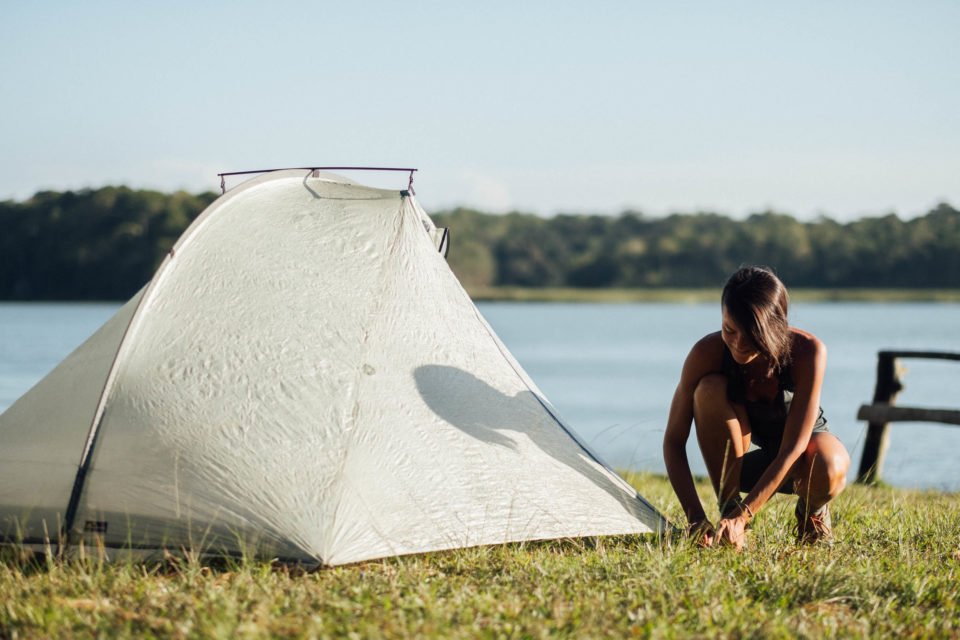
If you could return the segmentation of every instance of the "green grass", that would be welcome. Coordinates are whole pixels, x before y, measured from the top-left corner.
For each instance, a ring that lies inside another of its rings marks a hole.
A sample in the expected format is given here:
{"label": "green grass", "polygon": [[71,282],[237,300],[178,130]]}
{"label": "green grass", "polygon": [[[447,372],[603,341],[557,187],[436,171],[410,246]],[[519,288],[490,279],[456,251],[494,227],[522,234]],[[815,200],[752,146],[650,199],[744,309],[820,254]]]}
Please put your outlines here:
{"label": "green grass", "polygon": [[[711,288],[612,288],[580,289],[574,288],[470,287],[468,291],[474,301],[557,302],[626,303],[645,302],[696,303],[719,302],[722,286]],[[898,302],[960,302],[960,290],[948,289],[869,289],[865,288],[815,289],[791,288],[790,293],[792,301],[815,302],[838,301],[877,302],[883,303]]]}
{"label": "green grass", "polygon": [[[657,540],[643,536],[553,541],[477,548],[390,559],[312,572],[251,561],[204,564],[190,559],[156,564],[110,564],[31,558],[9,551],[0,565],[0,638],[39,637],[194,637],[198,638],[347,637],[452,637],[456,638],[627,637],[683,638],[692,637],[960,637],[960,495],[853,486],[836,501],[833,512],[836,541],[831,548],[796,548],[791,537],[793,499],[779,495],[757,515],[745,552],[694,549],[685,540]],[[629,481],[674,519],[680,512],[667,481],[660,476],[628,474]],[[709,500],[709,488],[700,481],[700,493]]]}

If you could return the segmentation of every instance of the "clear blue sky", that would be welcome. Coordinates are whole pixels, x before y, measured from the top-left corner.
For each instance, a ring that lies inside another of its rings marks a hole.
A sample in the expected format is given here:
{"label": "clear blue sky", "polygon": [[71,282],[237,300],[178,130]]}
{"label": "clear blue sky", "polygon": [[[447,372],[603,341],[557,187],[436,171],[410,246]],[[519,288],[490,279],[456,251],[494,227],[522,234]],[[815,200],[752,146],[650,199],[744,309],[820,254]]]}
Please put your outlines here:
{"label": "clear blue sky", "polygon": [[[908,219],[943,201],[960,205],[960,2],[945,0],[817,2],[440,2],[107,2],[6,2],[0,20],[0,199],[24,199],[41,188],[66,189],[116,184],[170,190],[217,190],[220,171],[308,165],[412,166],[419,168],[414,187],[428,211],[462,204],[492,211],[617,213],[630,207],[652,215],[701,209],[739,217],[768,207],[806,219],[823,214],[842,220],[894,211]],[[405,186],[404,177],[359,177],[378,186]]]}

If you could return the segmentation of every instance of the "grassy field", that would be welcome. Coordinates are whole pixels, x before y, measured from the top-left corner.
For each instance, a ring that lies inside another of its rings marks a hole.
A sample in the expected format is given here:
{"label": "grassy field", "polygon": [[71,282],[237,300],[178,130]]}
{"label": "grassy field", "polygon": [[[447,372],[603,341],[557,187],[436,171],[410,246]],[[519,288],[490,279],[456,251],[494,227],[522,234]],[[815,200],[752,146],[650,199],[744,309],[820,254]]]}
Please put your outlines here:
{"label": "grassy field", "polygon": [[[634,302],[663,302],[682,303],[719,302],[722,286],[706,289],[659,288],[639,289],[605,288],[593,289],[500,287],[476,287],[467,289],[474,301],[629,303]],[[790,288],[790,295],[793,301],[813,302],[832,301],[884,302],[960,302],[960,290],[944,289],[815,289]]]}
{"label": "grassy field", "polygon": [[[835,545],[828,548],[796,548],[791,535],[793,499],[779,495],[756,517],[746,551],[692,548],[685,540],[658,540],[644,536],[554,541],[477,548],[391,559],[310,572],[252,561],[206,564],[187,559],[158,564],[119,564],[27,558],[8,550],[0,566],[0,638],[64,637],[281,638],[319,637],[588,638],[619,637],[685,638],[690,637],[960,637],[960,494],[925,493],[854,486],[834,506]],[[671,517],[679,516],[668,482],[660,476],[627,474],[629,481]],[[698,485],[705,500],[710,495],[707,484]]]}

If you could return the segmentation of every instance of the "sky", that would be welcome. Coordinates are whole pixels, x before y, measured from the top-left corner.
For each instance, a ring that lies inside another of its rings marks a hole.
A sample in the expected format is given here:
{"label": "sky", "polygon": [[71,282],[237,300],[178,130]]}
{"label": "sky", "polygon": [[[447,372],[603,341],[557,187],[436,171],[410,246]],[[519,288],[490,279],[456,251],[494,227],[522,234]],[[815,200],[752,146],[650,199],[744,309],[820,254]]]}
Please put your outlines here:
{"label": "sky", "polygon": [[[811,220],[824,215],[841,221],[894,212],[906,219],[921,215],[942,201],[960,207],[960,5],[956,0],[763,2],[530,1],[288,2],[132,2],[128,1],[4,2],[0,31],[0,199],[24,200],[36,192],[116,185],[195,192],[220,189],[219,172],[302,166],[415,166],[414,189],[427,211],[466,206],[492,212],[616,214],[629,209],[655,217],[673,212],[713,211],[737,218],[768,209]],[[349,176],[372,186],[404,188],[406,175],[382,173]]]}

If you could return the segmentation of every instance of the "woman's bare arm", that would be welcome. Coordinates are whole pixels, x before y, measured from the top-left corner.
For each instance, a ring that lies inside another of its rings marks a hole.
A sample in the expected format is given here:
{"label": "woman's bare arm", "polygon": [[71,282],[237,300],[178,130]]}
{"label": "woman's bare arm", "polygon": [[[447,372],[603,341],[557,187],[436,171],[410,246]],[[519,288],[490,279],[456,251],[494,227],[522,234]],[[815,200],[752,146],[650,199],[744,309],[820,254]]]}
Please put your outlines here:
{"label": "woman's bare arm", "polygon": [[697,385],[702,377],[716,370],[719,362],[720,336],[716,333],[707,336],[694,345],[687,357],[682,368],[681,377],[672,399],[663,442],[663,455],[668,476],[689,522],[696,523],[706,519],[703,507],[697,494],[686,453],[686,445],[690,432],[693,419],[693,395]]}

